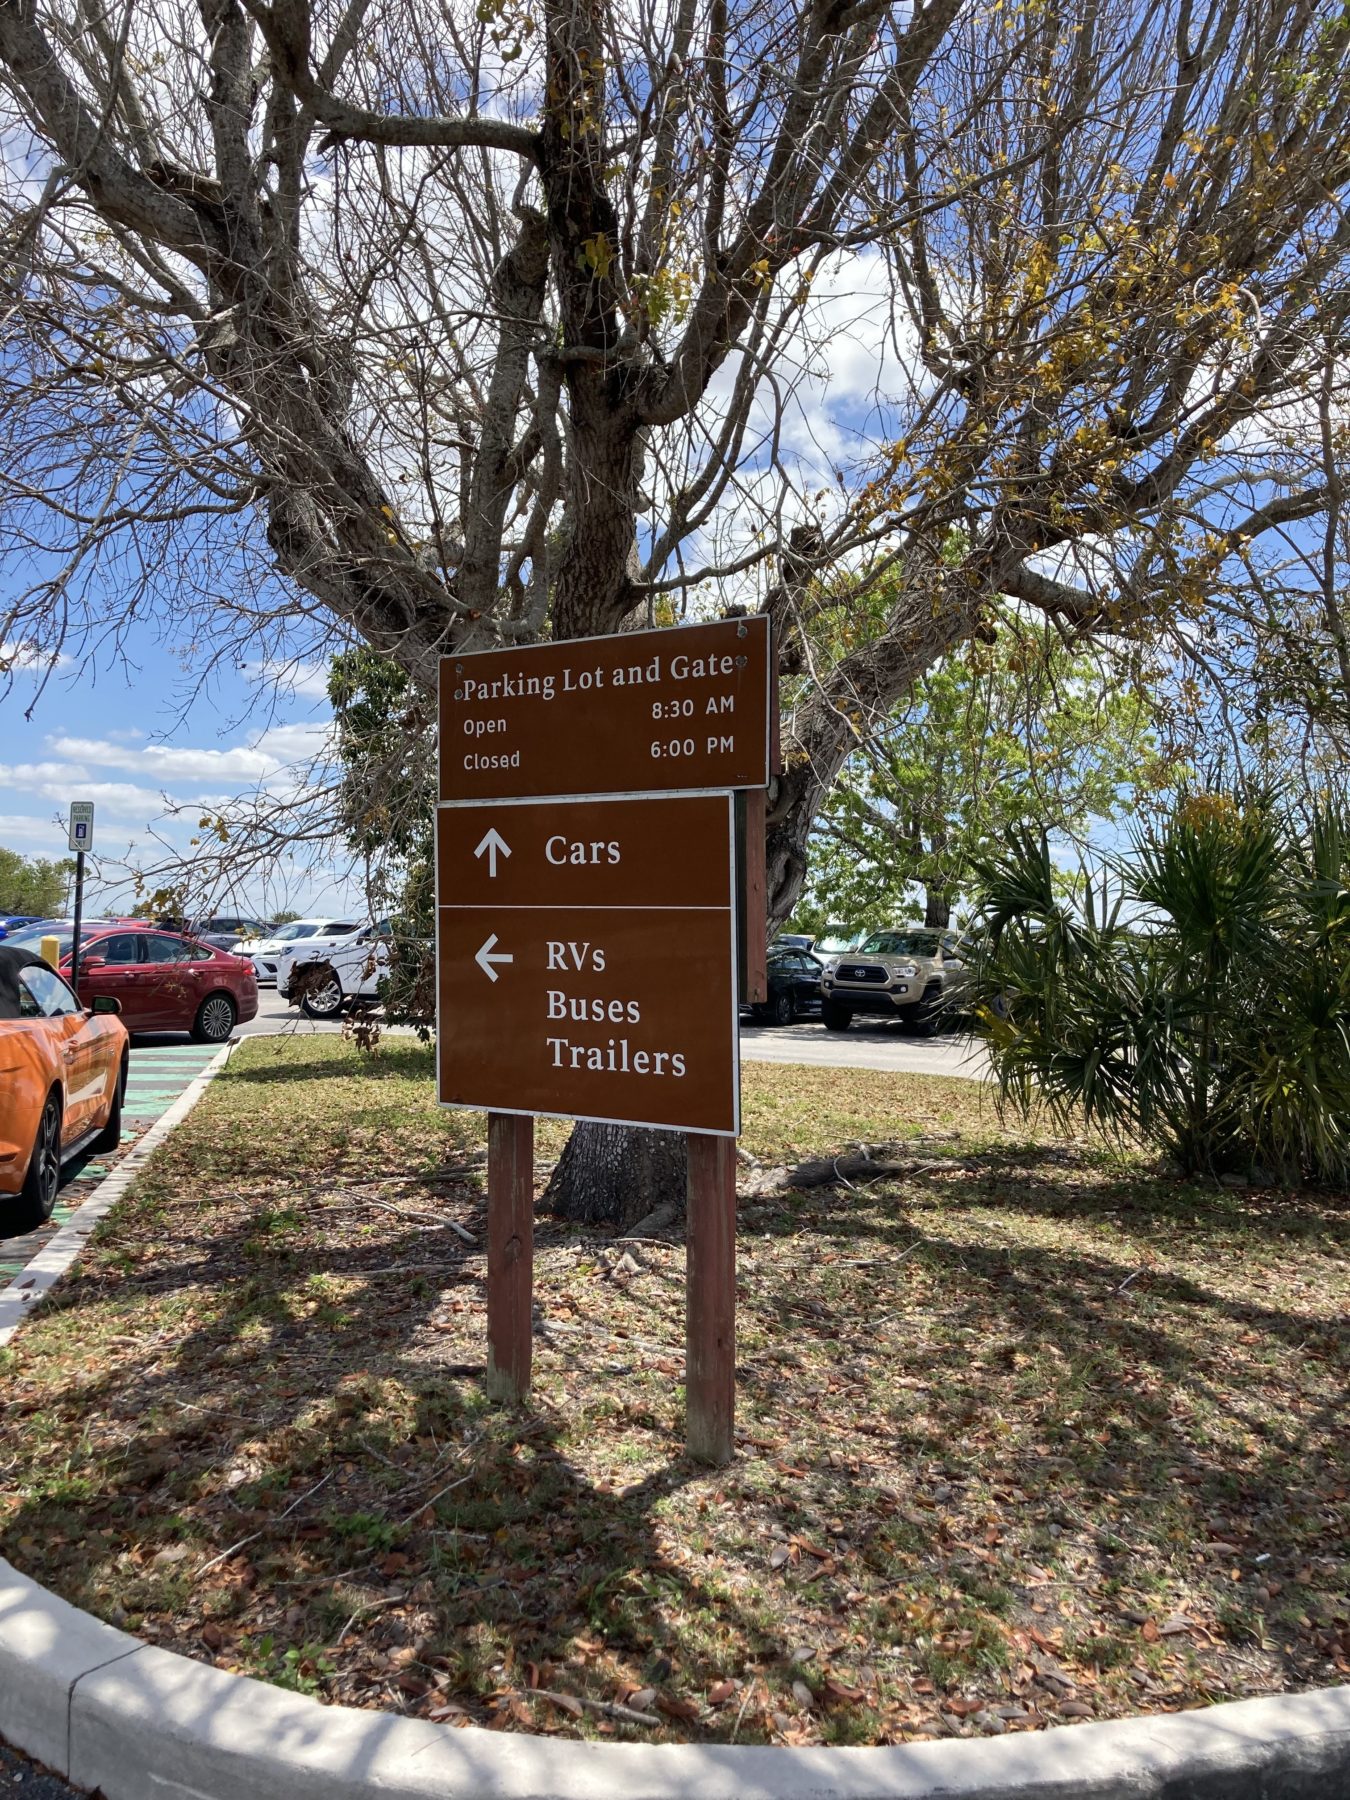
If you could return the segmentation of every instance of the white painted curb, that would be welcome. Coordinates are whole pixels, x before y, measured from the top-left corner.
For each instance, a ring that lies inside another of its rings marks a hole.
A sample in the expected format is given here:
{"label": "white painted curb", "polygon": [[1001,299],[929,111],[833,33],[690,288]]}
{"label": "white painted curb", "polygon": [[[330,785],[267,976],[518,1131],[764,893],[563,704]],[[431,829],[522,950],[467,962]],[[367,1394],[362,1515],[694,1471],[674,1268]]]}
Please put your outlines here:
{"label": "white painted curb", "polygon": [[44,1297],[79,1257],[94,1229],[137,1177],[150,1155],[197,1104],[210,1081],[223,1069],[236,1045],[231,1041],[188,1083],[182,1094],[146,1132],[32,1261],[0,1293],[0,1349],[5,1346],[38,1300]]}
{"label": "white painted curb", "polygon": [[334,1707],[143,1644],[57,1599],[0,1559],[0,1735],[81,1787],[100,1789],[107,1800],[612,1800],[1016,1800],[1342,1800],[1350,1790],[1350,1687],[1217,1706],[1201,1711],[980,1740],[841,1750],[705,1746],[597,1745],[431,1724],[387,1714]]}

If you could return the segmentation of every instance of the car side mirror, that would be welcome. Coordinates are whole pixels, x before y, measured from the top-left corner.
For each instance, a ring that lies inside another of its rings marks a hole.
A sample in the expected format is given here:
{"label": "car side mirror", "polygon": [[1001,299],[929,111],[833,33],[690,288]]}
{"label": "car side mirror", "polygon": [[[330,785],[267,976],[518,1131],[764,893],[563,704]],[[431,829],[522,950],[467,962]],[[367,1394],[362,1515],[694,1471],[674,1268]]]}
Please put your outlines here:
{"label": "car side mirror", "polygon": [[81,958],[80,968],[82,972],[86,972],[105,967],[107,962],[107,958],[100,956]]}
{"label": "car side mirror", "polygon": [[90,1009],[92,1013],[103,1015],[122,1015],[122,1006],[120,1001],[117,997],[110,995],[98,995],[93,997],[92,1004]]}

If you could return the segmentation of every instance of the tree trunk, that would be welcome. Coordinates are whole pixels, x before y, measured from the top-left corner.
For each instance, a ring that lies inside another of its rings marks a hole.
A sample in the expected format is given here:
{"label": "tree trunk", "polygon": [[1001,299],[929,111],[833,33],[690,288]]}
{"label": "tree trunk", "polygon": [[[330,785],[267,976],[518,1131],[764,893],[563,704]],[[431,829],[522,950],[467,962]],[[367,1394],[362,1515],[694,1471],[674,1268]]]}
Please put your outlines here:
{"label": "tree trunk", "polygon": [[668,1222],[683,1218],[687,1189],[685,1137],[683,1133],[583,1122],[576,1125],[551,1178],[541,1204],[556,1216],[580,1224],[612,1226],[624,1232],[659,1209],[668,1209]]}
{"label": "tree trunk", "polygon": [[945,930],[950,924],[952,907],[950,891],[925,883],[925,926]]}

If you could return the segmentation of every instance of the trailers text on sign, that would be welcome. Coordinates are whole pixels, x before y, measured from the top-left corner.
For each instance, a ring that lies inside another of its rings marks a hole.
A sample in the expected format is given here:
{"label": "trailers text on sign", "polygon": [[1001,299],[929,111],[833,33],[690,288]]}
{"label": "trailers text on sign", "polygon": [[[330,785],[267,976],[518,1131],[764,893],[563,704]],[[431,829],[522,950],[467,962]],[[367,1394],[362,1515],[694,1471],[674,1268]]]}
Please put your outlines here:
{"label": "trailers text on sign", "polygon": [[438,1092],[443,1104],[729,1135],[739,1131],[738,1009],[736,988],[733,804],[728,795],[662,795],[645,799],[548,800],[438,809]]}
{"label": "trailers text on sign", "polygon": [[760,616],[442,658],[440,674],[440,800],[450,803],[511,797],[765,788],[770,773],[770,629],[767,617]]}

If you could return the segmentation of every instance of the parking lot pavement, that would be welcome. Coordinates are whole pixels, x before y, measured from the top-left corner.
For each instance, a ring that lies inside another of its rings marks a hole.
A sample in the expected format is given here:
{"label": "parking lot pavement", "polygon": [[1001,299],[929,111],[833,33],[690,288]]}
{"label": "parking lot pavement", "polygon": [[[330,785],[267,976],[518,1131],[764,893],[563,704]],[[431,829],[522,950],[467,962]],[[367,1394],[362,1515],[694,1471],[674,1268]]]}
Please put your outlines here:
{"label": "parking lot pavement", "polygon": [[0,1743],[0,1800],[48,1800],[83,1800],[83,1796],[56,1776],[46,1773],[18,1753]]}
{"label": "parking lot pavement", "polygon": [[[819,1021],[807,1021],[780,1028],[744,1022],[741,1029],[741,1054],[744,1061],[763,1061],[940,1075],[978,1080],[988,1078],[988,1061],[982,1047],[969,1037],[952,1035],[927,1040],[912,1035],[902,1023],[855,1019],[847,1033],[827,1032]],[[341,1022],[313,1022],[279,998],[275,989],[261,989],[258,1018],[237,1030],[239,1035],[335,1033],[341,1030]]]}
{"label": "parking lot pavement", "polygon": [[282,1032],[300,1035],[337,1033],[342,1030],[341,1021],[311,1021],[298,1009],[281,1000],[275,987],[259,988],[259,1011],[255,1019],[244,1025],[236,1025],[235,1036],[267,1035]]}
{"label": "parking lot pavement", "polygon": [[[161,1034],[155,1039],[131,1046],[127,1092],[123,1115],[122,1148],[130,1146],[160,1117],[219,1051],[219,1046],[193,1044]],[[74,1159],[64,1170],[62,1187],[51,1219],[38,1230],[7,1238],[0,1236],[0,1289],[21,1274],[31,1260],[40,1252],[111,1169],[117,1158],[106,1155]]]}
{"label": "parking lot pavement", "polygon": [[855,1019],[847,1032],[827,1032],[819,1022],[805,1022],[783,1027],[741,1025],[741,1054],[743,1061],[763,1061],[935,1075],[978,1080],[988,1079],[990,1070],[984,1047],[969,1036],[948,1035],[927,1039],[912,1035],[904,1025],[889,1021],[863,1021]]}

